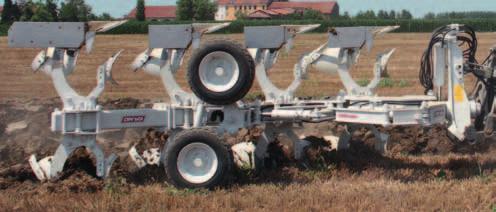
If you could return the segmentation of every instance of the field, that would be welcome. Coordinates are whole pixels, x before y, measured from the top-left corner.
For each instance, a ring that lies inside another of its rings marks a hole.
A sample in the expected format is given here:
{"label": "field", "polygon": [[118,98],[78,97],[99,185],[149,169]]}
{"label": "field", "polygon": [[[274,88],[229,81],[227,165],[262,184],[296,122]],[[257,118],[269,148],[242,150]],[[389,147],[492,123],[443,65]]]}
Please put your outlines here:
{"label": "field", "polygon": [[[236,173],[231,180],[231,185],[214,191],[196,190],[177,190],[166,184],[160,166],[138,171],[133,169],[126,157],[126,150],[146,135],[146,129],[134,129],[114,131],[102,135],[99,139],[107,151],[119,152],[120,160],[111,178],[101,182],[73,165],[88,165],[88,158],[76,157],[68,164],[70,170],[59,183],[37,183],[27,167],[27,157],[31,154],[49,155],[55,150],[59,136],[49,131],[49,113],[60,104],[49,78],[40,73],[31,73],[30,63],[39,50],[6,48],[6,37],[0,37],[0,71],[2,82],[0,86],[0,207],[4,210],[34,211],[43,210],[75,210],[88,209],[97,211],[106,210],[143,210],[194,209],[231,211],[236,210],[278,210],[291,211],[313,210],[380,211],[387,210],[450,211],[455,210],[496,211],[496,146],[492,139],[473,145],[451,142],[444,135],[445,131],[437,127],[426,129],[416,127],[406,128],[380,129],[392,132],[389,153],[381,155],[371,149],[372,136],[364,130],[355,134],[350,149],[343,152],[322,152],[318,146],[314,148],[313,163],[302,165],[285,158],[285,153],[275,154],[283,159],[273,159],[274,166],[257,175],[252,173]],[[97,38],[92,54],[81,53],[76,71],[68,79],[82,93],[88,93],[96,83],[96,68],[120,48],[126,50],[114,67],[113,74],[119,86],[108,86],[101,101],[105,108],[123,108],[142,107],[151,102],[168,101],[160,80],[141,71],[134,73],[130,67],[132,60],[147,47],[146,35],[104,35]],[[423,89],[418,82],[418,71],[421,55],[429,40],[430,35],[425,33],[398,33],[379,38],[370,54],[364,51],[353,73],[353,78],[364,82],[372,76],[372,66],[376,54],[391,48],[398,48],[389,64],[390,82],[380,86],[378,93],[382,95],[399,95],[422,94]],[[271,79],[279,86],[290,85],[292,78],[292,67],[301,54],[317,47],[326,40],[326,34],[306,34],[298,37],[290,54],[281,54],[278,63],[270,73]],[[298,96],[334,96],[342,87],[338,75],[329,75],[310,70],[309,79],[305,81],[298,92]],[[479,33],[478,59],[482,60],[490,48],[496,44],[496,33]],[[309,125],[297,132],[319,137],[337,127],[332,124]],[[206,39],[230,39],[242,41],[242,34],[229,35],[208,35]],[[183,68],[178,75],[180,84],[187,88]],[[260,93],[257,84],[249,95],[254,96]],[[187,56],[182,67],[187,67]],[[473,79],[468,79],[467,84],[473,84]]]}

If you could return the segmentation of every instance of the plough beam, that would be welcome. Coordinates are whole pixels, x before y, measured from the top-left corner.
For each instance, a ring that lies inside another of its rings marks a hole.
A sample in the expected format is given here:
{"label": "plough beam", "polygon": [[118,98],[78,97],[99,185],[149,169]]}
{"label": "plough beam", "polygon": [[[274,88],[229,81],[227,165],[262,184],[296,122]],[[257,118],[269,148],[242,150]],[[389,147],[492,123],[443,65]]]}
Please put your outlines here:
{"label": "plough beam", "polygon": [[[200,46],[200,38],[206,33],[210,33],[226,27],[229,23],[213,24],[160,25],[149,27],[149,48],[137,56],[132,65],[134,71],[142,69],[147,73],[161,78],[164,87],[170,98],[170,103],[157,103],[151,108],[116,110],[104,110],[97,103],[97,99],[103,91],[106,82],[116,83],[112,77],[112,66],[121,52],[116,53],[97,69],[97,85],[89,95],[81,96],[68,83],[66,77],[73,72],[81,49],[85,46],[90,50],[94,40],[95,32],[89,32],[85,23],[15,23],[9,32],[9,45],[13,47],[34,48],[47,48],[38,54],[32,64],[33,70],[42,72],[51,77],[56,90],[64,104],[63,110],[56,109],[52,114],[52,131],[60,132],[64,138],[54,155],[38,161],[34,155],[28,160],[35,174],[40,180],[58,179],[67,158],[76,148],[84,147],[96,156],[97,176],[107,177],[116,155],[106,157],[96,141],[96,135],[109,129],[152,127],[169,132],[166,146],[153,148],[140,152],[134,146],[127,152],[138,167],[163,164],[174,186],[193,188],[217,186],[222,181],[231,164],[231,151],[237,165],[255,168],[262,166],[261,162],[266,157],[269,144],[281,133],[287,135],[293,143],[295,159],[303,161],[305,148],[311,143],[301,135],[297,135],[293,129],[307,123],[335,122],[347,126],[341,136],[327,135],[323,136],[339,151],[348,148],[353,131],[362,127],[369,129],[377,139],[376,150],[386,152],[388,135],[378,130],[376,126],[399,126],[418,125],[427,127],[437,124],[446,125],[449,132],[459,140],[472,141],[482,135],[492,135],[495,120],[496,50],[492,50],[487,60],[481,64],[475,63],[475,49],[464,50],[459,44],[459,36],[472,28],[455,24],[444,27],[434,33],[433,40],[424,55],[421,72],[421,82],[426,88],[426,95],[393,97],[379,97],[374,93],[395,49],[379,54],[373,67],[373,78],[367,86],[358,85],[352,78],[350,72],[352,66],[358,62],[360,50],[371,50],[374,38],[398,28],[398,26],[376,27],[347,27],[330,29],[326,43],[301,57],[293,68],[294,80],[287,88],[281,89],[274,85],[267,74],[276,62],[281,49],[285,47],[288,53],[297,34],[311,31],[321,25],[294,25],[251,27],[245,27],[245,48],[231,41],[216,41]],[[338,74],[345,88],[336,96],[319,100],[299,99],[295,93],[311,67],[325,73]],[[242,128],[249,128],[264,124],[264,130],[257,142],[235,144],[229,152],[219,138],[225,133],[235,134]],[[192,92],[185,91],[178,83],[175,77],[182,64],[185,53],[191,46],[194,51],[187,76]],[[244,102],[243,98],[256,78],[265,96],[265,101]],[[478,78],[477,88],[470,95],[465,91],[464,78],[469,72]],[[102,27],[99,31],[109,30],[125,22],[115,22]],[[447,83],[447,100],[443,100],[441,91]],[[475,31],[472,38],[467,38],[475,41]]]}

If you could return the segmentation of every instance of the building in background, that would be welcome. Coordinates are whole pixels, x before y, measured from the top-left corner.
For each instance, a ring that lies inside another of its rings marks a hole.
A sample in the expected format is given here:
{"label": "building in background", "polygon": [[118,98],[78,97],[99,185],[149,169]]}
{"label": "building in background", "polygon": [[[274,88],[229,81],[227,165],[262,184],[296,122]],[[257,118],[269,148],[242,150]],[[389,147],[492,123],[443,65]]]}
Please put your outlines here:
{"label": "building in background", "polygon": [[273,3],[269,5],[268,9],[272,10],[277,9],[285,9],[289,8],[293,9],[297,12],[302,12],[309,9],[318,11],[327,18],[330,18],[334,16],[338,16],[339,14],[339,5],[334,1],[305,1],[301,0],[299,1],[277,2],[273,2]]}
{"label": "building in background", "polygon": [[[310,9],[318,11],[325,17],[328,18],[339,15],[339,5],[334,1],[321,0],[319,1],[309,1],[301,0],[297,1],[265,0],[216,0],[217,7],[217,11],[215,15],[215,20],[222,21],[229,21],[236,20],[238,14],[242,14],[246,17],[252,19],[266,19],[283,18],[286,16],[296,13],[302,13],[306,10]],[[176,20],[176,6],[145,6],[145,15],[147,20]],[[136,7],[126,16],[126,19],[134,19],[136,16]]]}
{"label": "building in background", "polygon": [[336,1],[324,0],[292,0],[288,1],[278,0],[217,0],[218,9],[214,19],[221,21],[230,20],[236,20],[236,14],[240,13],[244,14],[247,18],[254,19],[264,19],[283,18],[288,15],[296,13],[302,13],[306,10],[310,9],[318,11],[326,18],[328,18],[339,15],[339,6]]}
{"label": "building in background", "polygon": [[296,11],[295,9],[289,8],[285,8],[281,9],[273,9],[257,10],[249,14],[248,14],[247,18],[252,19],[271,19],[284,18],[284,17],[295,13]]}
{"label": "building in background", "polygon": [[273,0],[217,0],[218,9],[214,19],[222,21],[227,20],[236,20],[236,13],[242,13],[246,15],[258,10],[266,10],[272,1]]}
{"label": "building in background", "polygon": [[3,6],[0,6],[0,21],[1,19],[1,15],[3,11]]}
{"label": "building in background", "polygon": [[[175,20],[176,18],[176,6],[146,6],[145,9],[145,16],[147,20]],[[126,19],[135,19],[136,17],[136,8],[134,8],[126,17]]]}

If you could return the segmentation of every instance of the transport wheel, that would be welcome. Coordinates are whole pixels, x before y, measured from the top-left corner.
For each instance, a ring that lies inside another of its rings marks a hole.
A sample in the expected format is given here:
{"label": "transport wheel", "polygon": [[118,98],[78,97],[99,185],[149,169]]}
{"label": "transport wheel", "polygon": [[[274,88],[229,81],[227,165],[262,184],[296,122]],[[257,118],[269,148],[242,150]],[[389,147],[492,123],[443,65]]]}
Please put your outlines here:
{"label": "transport wheel", "polygon": [[226,105],[234,103],[244,97],[252,86],[255,76],[255,67],[253,59],[245,48],[233,41],[217,40],[208,43],[199,48],[191,57],[188,69],[188,82],[192,90],[198,98],[210,104],[219,105]]}
{"label": "transport wheel", "polygon": [[227,149],[220,139],[215,134],[203,129],[184,130],[177,134],[174,139],[167,143],[165,148],[164,163],[166,174],[169,182],[179,188],[213,188],[224,183],[231,170],[232,162],[230,155]]}

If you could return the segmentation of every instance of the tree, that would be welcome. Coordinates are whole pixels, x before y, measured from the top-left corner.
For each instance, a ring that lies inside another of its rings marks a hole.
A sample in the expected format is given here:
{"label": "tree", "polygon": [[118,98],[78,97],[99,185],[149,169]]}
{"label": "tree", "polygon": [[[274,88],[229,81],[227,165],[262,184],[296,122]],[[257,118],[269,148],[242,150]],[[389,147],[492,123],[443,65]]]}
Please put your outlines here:
{"label": "tree", "polygon": [[193,19],[194,11],[193,4],[193,0],[178,0],[176,3],[177,7],[176,12],[176,18],[179,20],[191,20]]}
{"label": "tree", "polygon": [[393,10],[392,9],[389,13],[389,18],[392,19],[396,19],[397,17],[396,16],[396,12]]}
{"label": "tree", "polygon": [[473,11],[471,12],[445,12],[436,14],[435,17],[437,19],[465,19],[463,18],[472,19],[496,19],[496,12],[488,11]]}
{"label": "tree", "polygon": [[209,0],[193,0],[194,10],[194,17],[193,15],[194,20],[213,20],[215,17],[215,13],[217,9],[216,6],[217,5]]}
{"label": "tree", "polygon": [[136,13],[136,20],[140,21],[144,21],[146,20],[145,7],[145,1],[143,0],[137,0]]}
{"label": "tree", "polygon": [[424,19],[435,19],[436,17],[436,15],[434,13],[430,12],[428,13],[424,16]]}
{"label": "tree", "polygon": [[35,4],[30,0],[22,4],[22,16],[20,17],[20,21],[31,21],[31,19],[34,14]]}
{"label": "tree", "polygon": [[102,13],[101,15],[97,17],[98,20],[111,21],[115,19],[108,13]]}
{"label": "tree", "polygon": [[244,13],[238,10],[238,11],[235,12],[235,14],[236,20],[243,20],[247,19],[247,15]]}
{"label": "tree", "polygon": [[390,18],[387,12],[383,10],[379,10],[378,14],[377,15],[378,18],[381,19],[390,19]]}
{"label": "tree", "polygon": [[21,15],[20,9],[19,9],[18,5],[13,3],[12,0],[4,0],[3,11],[1,15],[1,23],[11,23],[19,19]]}
{"label": "tree", "polygon": [[84,0],[67,0],[64,2],[62,2],[59,17],[61,21],[71,22],[77,22],[81,21],[84,22],[90,20],[92,16],[94,16],[92,13],[92,8],[88,5],[86,4]]}
{"label": "tree", "polygon": [[55,17],[51,14],[48,6],[50,6],[48,4],[44,4],[40,2],[36,2],[38,3],[33,4],[33,8],[32,10],[34,11],[32,16],[30,19],[30,21],[39,22],[51,22],[56,21],[56,15]]}
{"label": "tree", "polygon": [[341,18],[347,20],[351,19],[351,16],[350,16],[348,11],[345,11],[343,15],[342,14]]}
{"label": "tree", "polygon": [[413,18],[412,14],[407,10],[403,9],[400,14],[399,17],[401,19],[408,19],[408,20]]}
{"label": "tree", "polygon": [[176,16],[178,20],[213,20],[215,16],[216,8],[216,4],[208,0],[177,0],[176,4],[177,4]]}
{"label": "tree", "polygon": [[359,12],[358,13],[355,17],[355,18],[360,19],[375,19],[377,18],[374,11],[372,10],[368,10],[364,12],[361,11]]}
{"label": "tree", "polygon": [[58,21],[58,6],[56,2],[57,1],[51,0],[46,0],[46,7],[47,11],[53,20],[54,21]]}

